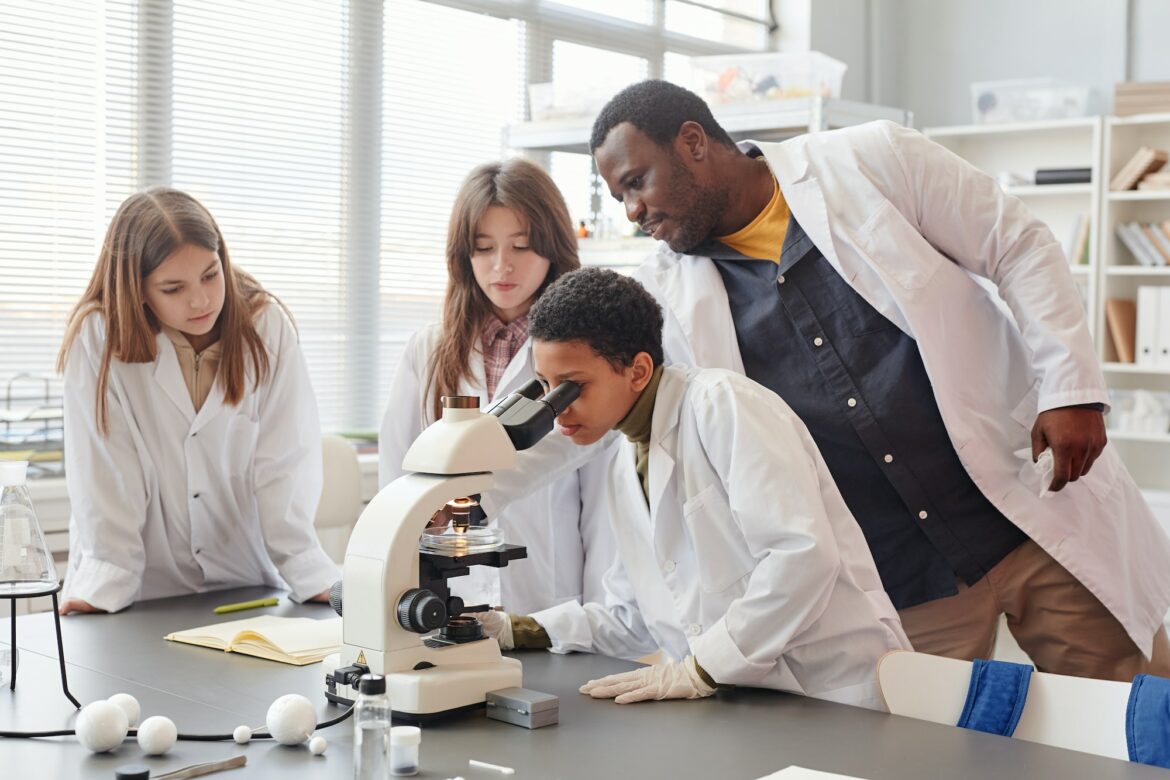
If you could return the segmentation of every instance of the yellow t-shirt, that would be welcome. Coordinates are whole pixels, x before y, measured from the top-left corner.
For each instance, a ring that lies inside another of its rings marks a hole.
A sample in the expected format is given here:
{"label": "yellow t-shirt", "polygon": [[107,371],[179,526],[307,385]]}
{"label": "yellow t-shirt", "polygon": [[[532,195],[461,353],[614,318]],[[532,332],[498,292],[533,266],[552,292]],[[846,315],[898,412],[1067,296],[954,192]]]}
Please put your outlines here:
{"label": "yellow t-shirt", "polygon": [[790,211],[777,183],[771,199],[765,208],[745,227],[727,236],[718,237],[719,241],[748,257],[779,262],[780,256],[790,217]]}

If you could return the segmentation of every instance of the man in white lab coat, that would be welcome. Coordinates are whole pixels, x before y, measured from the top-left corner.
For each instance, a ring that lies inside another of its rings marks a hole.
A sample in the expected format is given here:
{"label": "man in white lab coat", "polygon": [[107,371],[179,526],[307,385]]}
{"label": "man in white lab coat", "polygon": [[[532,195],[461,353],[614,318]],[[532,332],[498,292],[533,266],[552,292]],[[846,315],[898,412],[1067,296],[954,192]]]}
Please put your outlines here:
{"label": "man in white lab coat", "polygon": [[528,315],[536,372],[552,387],[569,380],[581,386],[580,396],[558,418],[559,432],[578,445],[590,445],[617,428],[629,441],[613,449],[607,499],[619,557],[604,578],[605,603],[567,602],[528,616],[486,615],[486,626],[507,647],[549,647],[557,651],[588,651],[633,659],[661,648],[670,658],[656,665],[587,683],[581,692],[626,703],[651,699],[696,698],[713,694],[716,683],[768,687],[876,709],[885,709],[876,685],[876,663],[884,653],[909,646],[864,540],[804,425],[779,398],[738,372],[662,365],[660,306],[636,281],[611,271],[585,268],[562,277],[546,291]]}
{"label": "man in white lab coat", "polygon": [[[623,90],[601,111],[590,144],[602,176],[631,219],[661,242],[636,275],[664,306],[666,360],[745,373],[782,397],[807,425],[872,550],[882,580],[916,649],[956,658],[990,657],[1001,613],[1024,651],[1046,672],[1128,680],[1137,672],[1170,673],[1163,619],[1170,604],[1170,544],[1111,446],[1106,446],[1103,418],[1107,396],[1081,303],[1060,246],[1047,228],[986,175],[919,134],[886,121],[804,136],[782,143],[734,143],[696,95],[664,81],[645,81]],[[1012,312],[1007,315],[974,277],[989,279]]]}

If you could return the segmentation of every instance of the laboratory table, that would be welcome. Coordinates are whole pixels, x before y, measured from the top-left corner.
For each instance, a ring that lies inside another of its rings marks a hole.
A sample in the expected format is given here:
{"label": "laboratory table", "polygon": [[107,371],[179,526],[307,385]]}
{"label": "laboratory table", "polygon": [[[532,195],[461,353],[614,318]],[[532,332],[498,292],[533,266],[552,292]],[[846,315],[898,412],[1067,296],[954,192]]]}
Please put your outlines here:
{"label": "laboratory table", "polygon": [[[876,780],[993,778],[1068,779],[1170,778],[1165,770],[770,691],[729,688],[706,700],[657,702],[621,706],[577,694],[577,686],[589,679],[635,667],[629,662],[583,654],[562,656],[541,652],[522,652],[525,686],[560,696],[560,724],[531,731],[486,718],[480,711],[423,727],[419,778],[500,778],[500,774],[467,766],[470,758],[515,768],[517,779],[593,778],[707,778],[750,780],[792,765]],[[165,633],[263,613],[324,618],[334,615],[325,605],[294,605],[285,596],[278,607],[217,617],[212,606],[281,594],[264,588],[246,588],[143,602],[115,615],[74,615],[62,620],[70,689],[83,704],[125,690],[142,703],[143,717],[160,713],[174,720],[182,733],[230,733],[237,725],[261,726],[270,703],[283,693],[298,692],[318,703],[319,721],[344,711],[324,700],[321,664],[298,667],[162,640]],[[267,740],[242,746],[232,743],[180,742],[165,756],[146,758],[132,739],[110,754],[91,755],[71,737],[29,740],[0,739],[0,778],[113,778],[115,766],[145,762],[155,774],[190,764],[246,753],[248,765],[213,778],[352,778],[352,721],[321,731],[330,743],[324,756],[312,756],[306,746],[284,747]],[[72,727],[76,712],[61,693],[51,615],[37,614],[18,618],[18,644],[21,649],[16,690],[0,689],[0,730],[48,730]]]}

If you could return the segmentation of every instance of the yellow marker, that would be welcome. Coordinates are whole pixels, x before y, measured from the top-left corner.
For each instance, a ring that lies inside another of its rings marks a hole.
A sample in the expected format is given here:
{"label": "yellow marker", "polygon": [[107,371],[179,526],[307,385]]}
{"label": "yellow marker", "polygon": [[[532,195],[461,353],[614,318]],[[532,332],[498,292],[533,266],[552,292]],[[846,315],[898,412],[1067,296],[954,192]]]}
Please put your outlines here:
{"label": "yellow marker", "polygon": [[254,608],[273,606],[277,605],[279,601],[279,597],[271,597],[264,599],[260,599],[249,601],[218,606],[213,609],[214,613],[221,614],[239,611]]}

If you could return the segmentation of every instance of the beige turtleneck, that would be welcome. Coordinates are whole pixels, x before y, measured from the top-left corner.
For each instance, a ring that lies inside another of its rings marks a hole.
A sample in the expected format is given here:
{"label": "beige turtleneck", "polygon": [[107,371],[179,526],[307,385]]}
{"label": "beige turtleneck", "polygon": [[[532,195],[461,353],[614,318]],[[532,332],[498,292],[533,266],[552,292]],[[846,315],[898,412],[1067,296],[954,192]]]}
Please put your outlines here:
{"label": "beige turtleneck", "polygon": [[165,325],[161,328],[175,347],[181,372],[188,389],[195,411],[199,411],[210,393],[215,381],[221,356],[221,342],[217,341],[197,354],[184,334]]}

